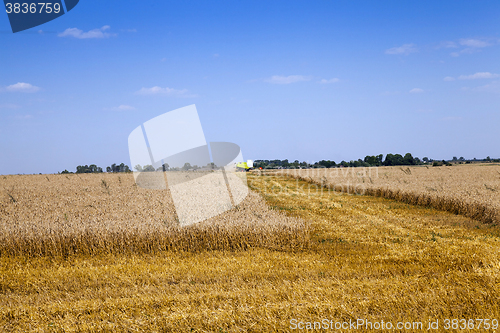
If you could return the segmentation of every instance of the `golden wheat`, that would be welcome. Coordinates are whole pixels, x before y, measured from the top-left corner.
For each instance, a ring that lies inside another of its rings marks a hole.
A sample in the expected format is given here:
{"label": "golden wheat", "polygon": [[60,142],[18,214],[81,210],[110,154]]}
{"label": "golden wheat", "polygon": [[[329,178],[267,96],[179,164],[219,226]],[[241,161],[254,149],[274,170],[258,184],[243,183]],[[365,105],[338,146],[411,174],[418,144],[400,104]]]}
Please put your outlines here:
{"label": "golden wheat", "polygon": [[252,247],[283,248],[300,248],[307,245],[307,228],[303,221],[269,210],[261,198],[256,193],[250,193],[241,204],[226,212],[200,223],[181,228],[177,222],[173,203],[168,190],[150,190],[137,187],[131,174],[73,174],[69,175],[26,175],[0,176],[0,187],[3,191],[0,197],[0,255],[18,255],[37,256],[41,255],[66,256],[73,254],[156,252],[167,250],[195,251],[210,250],[234,250]]}
{"label": "golden wheat", "polygon": [[500,165],[494,164],[484,165],[462,165],[450,167],[427,167],[423,166],[411,167],[404,166],[361,168],[306,169],[270,171],[275,175],[283,175],[307,181],[318,186],[311,191],[316,191],[320,188],[348,193],[362,194],[379,196],[412,204],[427,206],[465,216],[488,223],[496,224],[500,223]]}
{"label": "golden wheat", "polygon": [[[308,183],[285,177],[259,177],[250,175],[250,184],[265,196],[267,203],[276,210],[308,220],[311,225],[310,247],[299,251],[279,251],[261,248],[253,248],[243,251],[176,252],[78,255],[67,257],[0,257],[0,332],[293,332],[290,323],[293,318],[307,323],[324,319],[340,322],[363,319],[373,322],[423,322],[425,331],[429,321],[439,320],[439,332],[454,331],[444,329],[444,319],[500,319],[500,267],[499,260],[500,241],[498,228],[458,215],[372,196],[342,195],[337,192],[307,193]],[[484,331],[476,327],[460,331],[475,332]],[[108,181],[111,194],[117,184]],[[100,177],[94,183],[99,188]]]}

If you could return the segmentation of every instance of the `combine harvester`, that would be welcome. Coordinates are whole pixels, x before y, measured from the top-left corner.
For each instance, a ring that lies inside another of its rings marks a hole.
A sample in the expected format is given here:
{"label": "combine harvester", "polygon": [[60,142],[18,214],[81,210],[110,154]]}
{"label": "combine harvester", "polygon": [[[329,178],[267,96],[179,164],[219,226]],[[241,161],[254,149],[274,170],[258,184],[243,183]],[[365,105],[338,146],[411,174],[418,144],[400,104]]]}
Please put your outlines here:
{"label": "combine harvester", "polygon": [[247,160],[247,162],[240,162],[236,163],[236,171],[238,171],[243,172],[243,171],[247,172],[253,169],[253,160]]}

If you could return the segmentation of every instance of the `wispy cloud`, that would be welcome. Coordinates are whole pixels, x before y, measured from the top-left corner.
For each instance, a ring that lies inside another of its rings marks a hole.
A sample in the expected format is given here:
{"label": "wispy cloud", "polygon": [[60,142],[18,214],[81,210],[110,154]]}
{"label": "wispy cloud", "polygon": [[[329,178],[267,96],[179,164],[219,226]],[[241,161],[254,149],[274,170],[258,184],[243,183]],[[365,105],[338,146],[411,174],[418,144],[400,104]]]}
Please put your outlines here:
{"label": "wispy cloud", "polygon": [[484,40],[478,39],[472,39],[468,38],[470,39],[461,39],[459,40],[459,44],[465,46],[475,48],[483,48],[491,45],[490,43]]}
{"label": "wispy cloud", "polygon": [[388,49],[385,52],[385,54],[393,55],[397,55],[399,54],[404,55],[408,55],[411,53],[417,52],[418,50],[414,44],[410,43],[411,44],[405,44],[401,46]]}
{"label": "wispy cloud", "polygon": [[4,89],[9,92],[17,92],[32,93],[36,92],[40,90],[40,88],[31,84],[22,82],[18,82],[18,83],[11,85],[8,86]]}
{"label": "wispy cloud", "polygon": [[464,80],[481,79],[490,79],[499,77],[499,75],[488,72],[477,72],[477,73],[470,75],[461,75],[457,78],[460,80]]}
{"label": "wispy cloud", "polygon": [[310,76],[297,75],[283,76],[276,75],[271,77],[264,80],[266,82],[268,82],[274,84],[289,84],[304,81],[309,81],[313,78]]}
{"label": "wispy cloud", "polygon": [[458,47],[456,42],[450,41],[443,41],[436,47],[439,48],[456,48]]}
{"label": "wispy cloud", "polygon": [[141,95],[161,95],[177,97],[196,97],[196,95],[190,94],[189,93],[187,89],[176,89],[167,87],[163,88],[158,86],[153,86],[155,87],[147,88],[143,87],[134,94]]}
{"label": "wispy cloud", "polygon": [[322,79],[320,82],[320,83],[325,84],[335,83],[341,81],[337,78],[334,78],[330,79]]}
{"label": "wispy cloud", "polygon": [[496,94],[500,94],[500,81],[494,81],[489,84],[488,84],[474,88],[473,90],[475,91],[492,93]]}
{"label": "wispy cloud", "polygon": [[132,106],[126,105],[120,105],[120,106],[108,108],[104,108],[104,110],[121,111],[125,111],[136,110],[136,108]]}
{"label": "wispy cloud", "polygon": [[423,89],[419,88],[414,88],[410,90],[409,93],[416,94],[423,93],[424,91]]}
{"label": "wispy cloud", "polygon": [[477,72],[477,73],[469,75],[461,75],[457,78],[449,76],[446,77],[442,80],[447,81],[455,81],[456,79],[461,80],[465,80],[484,79],[491,79],[500,77],[500,75],[488,72]]}
{"label": "wispy cloud", "polygon": [[59,37],[71,37],[79,39],[103,38],[108,38],[114,36],[116,36],[116,34],[105,32],[106,31],[110,29],[110,26],[106,25],[102,27],[85,32],[83,30],[76,28],[69,28],[67,29],[63,32],[58,34]]}
{"label": "wispy cloud", "polygon": [[[458,40],[458,42],[442,42],[441,45],[449,45],[448,47],[465,47],[462,49],[449,54],[453,57],[458,57],[462,54],[471,54],[476,53],[481,51],[481,49],[486,47],[491,46],[497,42],[493,39],[489,38],[463,38]],[[448,46],[441,46],[446,47]]]}

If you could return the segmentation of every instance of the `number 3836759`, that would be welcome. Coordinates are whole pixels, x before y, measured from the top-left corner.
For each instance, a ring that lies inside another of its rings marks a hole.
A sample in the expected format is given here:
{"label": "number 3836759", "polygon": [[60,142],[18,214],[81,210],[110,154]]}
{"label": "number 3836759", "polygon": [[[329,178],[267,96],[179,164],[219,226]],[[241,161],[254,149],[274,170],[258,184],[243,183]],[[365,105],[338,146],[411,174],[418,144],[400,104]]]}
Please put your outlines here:
{"label": "number 3836759", "polygon": [[40,13],[38,14],[45,13],[49,14],[52,13],[59,13],[61,10],[61,5],[58,3],[6,3],[6,12],[9,14],[13,13],[18,14],[18,13],[27,14],[32,13],[30,14]]}

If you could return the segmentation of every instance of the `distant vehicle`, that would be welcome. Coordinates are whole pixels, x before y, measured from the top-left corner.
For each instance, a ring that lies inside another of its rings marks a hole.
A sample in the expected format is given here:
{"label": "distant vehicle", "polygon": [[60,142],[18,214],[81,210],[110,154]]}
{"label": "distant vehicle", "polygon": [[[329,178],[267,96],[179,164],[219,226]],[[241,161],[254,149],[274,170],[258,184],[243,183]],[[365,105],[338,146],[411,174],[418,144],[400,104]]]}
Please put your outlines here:
{"label": "distant vehicle", "polygon": [[255,167],[253,165],[253,160],[247,160],[247,162],[240,162],[236,163],[236,171],[246,171],[246,172],[251,170]]}

